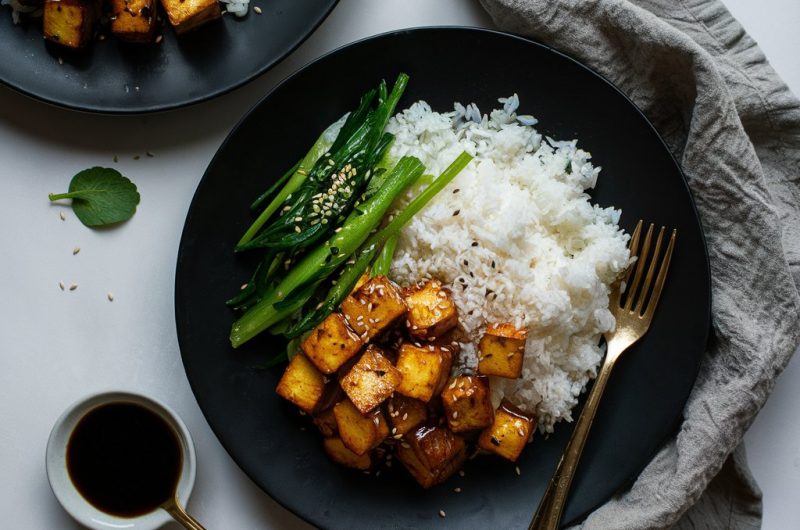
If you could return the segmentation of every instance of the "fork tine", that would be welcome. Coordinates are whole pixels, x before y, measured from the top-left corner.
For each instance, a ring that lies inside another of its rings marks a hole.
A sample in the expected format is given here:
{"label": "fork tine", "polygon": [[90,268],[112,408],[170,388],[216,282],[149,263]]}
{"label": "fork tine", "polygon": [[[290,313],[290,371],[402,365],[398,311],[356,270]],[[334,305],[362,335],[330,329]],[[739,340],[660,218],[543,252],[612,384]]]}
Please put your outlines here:
{"label": "fork tine", "polygon": [[636,304],[634,308],[634,313],[641,314],[643,305],[651,286],[659,256],[663,240],[665,229],[662,225],[656,240],[656,245],[650,261],[647,274],[638,295]]}
{"label": "fork tine", "polygon": [[662,259],[662,261],[653,291],[646,310],[644,316],[647,319],[651,319],[654,313],[659,300],[669,267],[674,246],[677,235],[677,230],[673,229],[667,248]]}
{"label": "fork tine", "polygon": [[627,289],[627,295],[624,310],[631,310],[637,289],[642,277],[647,259],[652,237],[654,225],[651,223],[646,234],[641,250],[638,256],[638,261],[634,277],[629,289]]}
{"label": "fork tine", "polygon": [[[632,234],[629,244],[629,249],[631,257],[638,256],[638,251],[639,241],[643,224],[643,220],[639,220]],[[625,285],[625,291],[628,291],[629,281],[634,267],[628,265],[623,281]]]}

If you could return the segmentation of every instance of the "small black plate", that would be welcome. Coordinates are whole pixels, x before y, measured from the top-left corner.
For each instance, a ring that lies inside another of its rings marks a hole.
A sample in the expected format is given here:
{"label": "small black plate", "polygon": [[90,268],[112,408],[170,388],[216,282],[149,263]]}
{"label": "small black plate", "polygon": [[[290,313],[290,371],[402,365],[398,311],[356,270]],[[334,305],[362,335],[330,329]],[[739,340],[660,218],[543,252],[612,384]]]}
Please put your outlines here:
{"label": "small black plate", "polygon": [[[306,151],[321,130],[356,104],[360,95],[382,78],[392,81],[401,70],[412,77],[400,109],[421,98],[440,111],[450,110],[454,101],[475,102],[484,112],[494,107],[498,97],[519,93],[522,112],[540,119],[539,131],[558,139],[579,138],[579,146],[593,153],[594,163],[603,167],[594,198],[602,206],[614,205],[623,209],[622,225],[630,231],[638,218],[677,228],[679,235],[670,273],[654,323],[646,337],[623,357],[609,383],[566,507],[565,522],[575,521],[628,485],[678,425],[706,343],[710,314],[709,268],[702,231],[684,176],[658,134],[637,108],[610,83],[577,62],[543,45],[503,33],[467,28],[424,28],[385,34],[346,46],[312,63],[282,83],[239,123],[215,156],[197,190],[186,221],[178,257],[175,296],[177,328],[183,360],[194,393],[210,425],[233,458],[263,490],[299,516],[323,528],[399,528],[526,528],[573,427],[563,422],[548,440],[538,435],[519,460],[520,477],[513,465],[488,456],[467,462],[464,477],[455,476],[444,484],[423,492],[398,465],[375,478],[334,465],[323,452],[319,432],[273,392],[283,368],[258,372],[251,367],[275,352],[277,346],[264,336],[236,352],[227,343],[233,316],[222,302],[248,278],[252,265],[231,252],[234,244],[249,224],[248,203]],[[440,520],[439,510],[446,511],[446,521]]]}
{"label": "small black plate", "polygon": [[[91,112],[125,114],[152,112],[182,107],[221,95],[264,73],[303,42],[326,17],[339,0],[252,0],[250,13],[242,20],[228,14],[194,32],[178,37],[165,21],[162,28],[163,39],[160,44],[136,45],[122,43],[111,37],[94,43],[85,51],[73,52],[44,42],[40,20],[13,25],[10,8],[0,7],[0,82],[35,98],[64,107]],[[252,12],[252,7],[258,5],[262,10],[261,16]]]}

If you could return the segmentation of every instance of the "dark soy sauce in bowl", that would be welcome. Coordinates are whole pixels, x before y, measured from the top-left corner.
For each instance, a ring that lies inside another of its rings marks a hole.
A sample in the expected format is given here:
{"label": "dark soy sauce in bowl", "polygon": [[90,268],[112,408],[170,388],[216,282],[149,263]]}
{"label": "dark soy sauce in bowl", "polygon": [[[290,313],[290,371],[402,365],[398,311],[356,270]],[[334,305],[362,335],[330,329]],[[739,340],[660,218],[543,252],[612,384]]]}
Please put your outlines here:
{"label": "dark soy sauce in bowl", "polygon": [[116,402],[99,406],[93,409],[80,419],[70,436],[66,454],[67,469],[71,480],[82,496],[99,510],[120,517],[136,517],[153,511],[172,498],[181,474],[183,456],[180,442],[174,430],[160,415],[141,405],[130,402]]}

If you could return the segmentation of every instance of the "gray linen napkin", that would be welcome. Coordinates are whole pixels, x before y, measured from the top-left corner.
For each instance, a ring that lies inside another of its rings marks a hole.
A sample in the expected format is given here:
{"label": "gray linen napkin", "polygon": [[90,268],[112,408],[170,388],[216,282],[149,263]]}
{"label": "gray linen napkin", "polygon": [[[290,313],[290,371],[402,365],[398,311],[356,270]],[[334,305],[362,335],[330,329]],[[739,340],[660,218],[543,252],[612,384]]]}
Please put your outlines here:
{"label": "gray linen napkin", "polygon": [[544,0],[480,0],[501,29],[534,38],[567,53],[601,73],[626,93],[654,123],[685,170],[704,226],[711,263],[713,298],[713,334],[677,435],[664,446],[631,487],[592,513],[581,526],[585,529],[706,528],[760,528],[762,495],[748,471],[741,440],[800,341],[800,103],[775,73],[758,47],[718,0],[616,0],[594,1]]}

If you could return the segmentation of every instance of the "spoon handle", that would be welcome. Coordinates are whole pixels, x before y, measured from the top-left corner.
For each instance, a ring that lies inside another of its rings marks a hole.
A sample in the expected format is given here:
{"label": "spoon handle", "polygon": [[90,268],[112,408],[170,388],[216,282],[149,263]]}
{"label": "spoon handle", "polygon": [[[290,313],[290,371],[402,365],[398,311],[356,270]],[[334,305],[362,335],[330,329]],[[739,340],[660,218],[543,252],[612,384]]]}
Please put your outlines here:
{"label": "spoon handle", "polygon": [[170,501],[164,504],[163,507],[173,518],[188,530],[206,530],[202,525],[185,511],[175,497]]}

